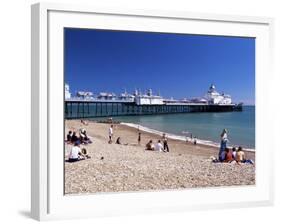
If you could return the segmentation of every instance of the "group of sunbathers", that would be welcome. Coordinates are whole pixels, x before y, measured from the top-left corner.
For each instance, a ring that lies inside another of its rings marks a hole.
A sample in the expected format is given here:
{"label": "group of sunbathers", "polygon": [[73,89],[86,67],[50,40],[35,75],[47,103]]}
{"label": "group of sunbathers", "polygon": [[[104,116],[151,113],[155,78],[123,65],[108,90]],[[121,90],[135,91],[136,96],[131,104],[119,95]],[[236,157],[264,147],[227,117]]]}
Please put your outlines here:
{"label": "group of sunbathers", "polygon": [[168,140],[165,133],[164,133],[162,137],[162,141],[163,143],[162,145],[161,140],[158,140],[158,141],[155,145],[151,139],[146,145],[146,148],[145,149],[147,150],[163,152],[169,152]]}
{"label": "group of sunbathers", "polygon": [[227,147],[228,138],[227,137],[227,131],[228,130],[224,129],[221,134],[221,143],[219,152],[218,159],[214,157],[212,159],[213,162],[225,162],[229,163],[233,162],[242,163],[247,163],[254,164],[254,162],[252,160],[246,159],[245,152],[244,152],[242,147],[240,145],[238,148],[234,147],[231,149]]}
{"label": "group of sunbathers", "polygon": [[79,136],[77,136],[76,132],[70,130],[67,135],[66,143],[73,145],[74,145],[70,150],[68,157],[68,162],[73,162],[86,159],[91,158],[87,153],[87,150],[84,148],[81,149],[80,146],[81,144],[85,145],[90,144],[92,143],[91,139],[87,136],[87,133],[85,129],[80,129],[79,132]]}
{"label": "group of sunbathers", "polygon": [[219,159],[213,158],[213,162],[224,162],[229,163],[233,162],[242,163],[247,163],[254,164],[253,160],[247,159],[246,160],[245,152],[244,152],[242,147],[240,146],[239,145],[238,149],[234,147],[231,149],[226,147],[224,150],[219,152]]}
{"label": "group of sunbathers", "polygon": [[92,143],[92,142],[89,137],[88,137],[85,129],[80,129],[79,132],[79,136],[77,136],[76,132],[70,130],[68,133],[66,141],[67,143],[72,144],[78,143],[79,144],[88,144]]}

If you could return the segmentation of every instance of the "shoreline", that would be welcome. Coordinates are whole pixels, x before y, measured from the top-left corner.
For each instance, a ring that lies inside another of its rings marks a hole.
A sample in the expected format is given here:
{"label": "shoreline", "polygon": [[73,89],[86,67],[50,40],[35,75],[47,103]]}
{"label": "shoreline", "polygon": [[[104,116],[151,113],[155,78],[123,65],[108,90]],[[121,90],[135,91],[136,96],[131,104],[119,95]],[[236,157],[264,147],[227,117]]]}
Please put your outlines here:
{"label": "shoreline", "polygon": [[[120,124],[145,132],[158,135],[161,137],[164,132],[168,138],[170,139],[177,140],[181,141],[186,142],[186,138],[190,143],[192,140],[192,138],[181,135],[178,135],[170,133],[160,131],[155,129],[150,128],[137,124],[124,122],[120,122]],[[220,147],[220,144],[209,140],[205,140],[197,138],[196,137],[197,144],[202,145],[218,148]],[[243,148],[244,151],[253,152],[255,152],[255,149],[249,148]],[[232,145],[227,146],[230,148],[235,147]]]}

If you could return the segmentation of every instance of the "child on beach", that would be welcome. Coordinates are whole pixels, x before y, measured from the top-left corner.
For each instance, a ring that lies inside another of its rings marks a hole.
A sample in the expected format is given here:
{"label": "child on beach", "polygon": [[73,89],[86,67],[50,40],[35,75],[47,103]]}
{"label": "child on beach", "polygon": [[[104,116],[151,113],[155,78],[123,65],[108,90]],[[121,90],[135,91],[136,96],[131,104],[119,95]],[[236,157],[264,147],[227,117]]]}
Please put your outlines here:
{"label": "child on beach", "polygon": [[161,145],[161,140],[158,140],[158,142],[155,147],[155,150],[161,152],[165,151],[164,150],[164,148],[162,144]]}
{"label": "child on beach", "polygon": [[152,140],[150,140],[146,145],[146,149],[144,150],[149,150],[153,151],[155,148]]}
{"label": "child on beach", "polygon": [[163,133],[162,139],[164,148],[164,152],[169,152],[168,140],[165,133]]}
{"label": "child on beach", "polygon": [[111,144],[113,139],[113,125],[111,125],[109,129],[109,142],[107,143]]}
{"label": "child on beach", "polygon": [[91,158],[87,153],[87,150],[84,148],[82,148],[81,152],[82,156],[83,156],[88,159]]}

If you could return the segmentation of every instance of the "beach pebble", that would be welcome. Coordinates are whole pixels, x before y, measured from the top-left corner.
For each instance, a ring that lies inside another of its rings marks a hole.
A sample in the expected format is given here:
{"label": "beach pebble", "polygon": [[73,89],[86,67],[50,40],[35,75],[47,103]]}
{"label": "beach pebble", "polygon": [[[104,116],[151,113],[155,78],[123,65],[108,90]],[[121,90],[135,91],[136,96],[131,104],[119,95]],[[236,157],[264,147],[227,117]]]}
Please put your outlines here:
{"label": "beach pebble", "polygon": [[[88,135],[94,137],[95,141],[91,144],[87,145],[88,154],[92,156],[92,159],[71,163],[65,162],[65,193],[68,194],[105,192],[132,191],[143,191],[173,189],[180,189],[194,187],[213,187],[222,186],[251,185],[255,185],[255,166],[248,164],[240,164],[214,163],[210,162],[211,156],[216,156],[217,152],[213,153],[203,146],[197,147],[192,144],[181,143],[174,141],[169,141],[169,147],[172,149],[170,153],[163,153],[147,151],[141,147],[132,145],[122,146],[115,144],[107,144],[108,124],[97,123],[93,126],[89,123],[87,130]],[[131,142],[138,135],[131,130],[120,125],[115,136],[120,136],[124,142]],[[73,127],[79,129],[80,123],[74,120],[67,120],[66,127]],[[157,138],[145,132],[142,136],[143,145],[146,140],[153,139]],[[66,159],[69,151],[70,147],[66,144]]]}

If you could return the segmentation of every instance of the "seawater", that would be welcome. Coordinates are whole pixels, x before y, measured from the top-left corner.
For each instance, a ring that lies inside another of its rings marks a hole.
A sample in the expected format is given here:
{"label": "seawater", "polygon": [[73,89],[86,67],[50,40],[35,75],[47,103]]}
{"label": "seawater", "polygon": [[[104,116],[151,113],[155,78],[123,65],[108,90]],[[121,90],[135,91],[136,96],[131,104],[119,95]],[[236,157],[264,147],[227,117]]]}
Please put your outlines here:
{"label": "seawater", "polygon": [[229,145],[240,146],[247,148],[254,149],[255,147],[255,106],[243,106],[243,112],[237,112],[191,113],[176,114],[154,115],[126,116],[114,117],[114,119],[122,122],[138,124],[139,125],[163,132],[169,133],[182,136],[195,136],[199,139],[211,141],[215,143],[220,143],[220,134],[225,127],[228,131]]}

